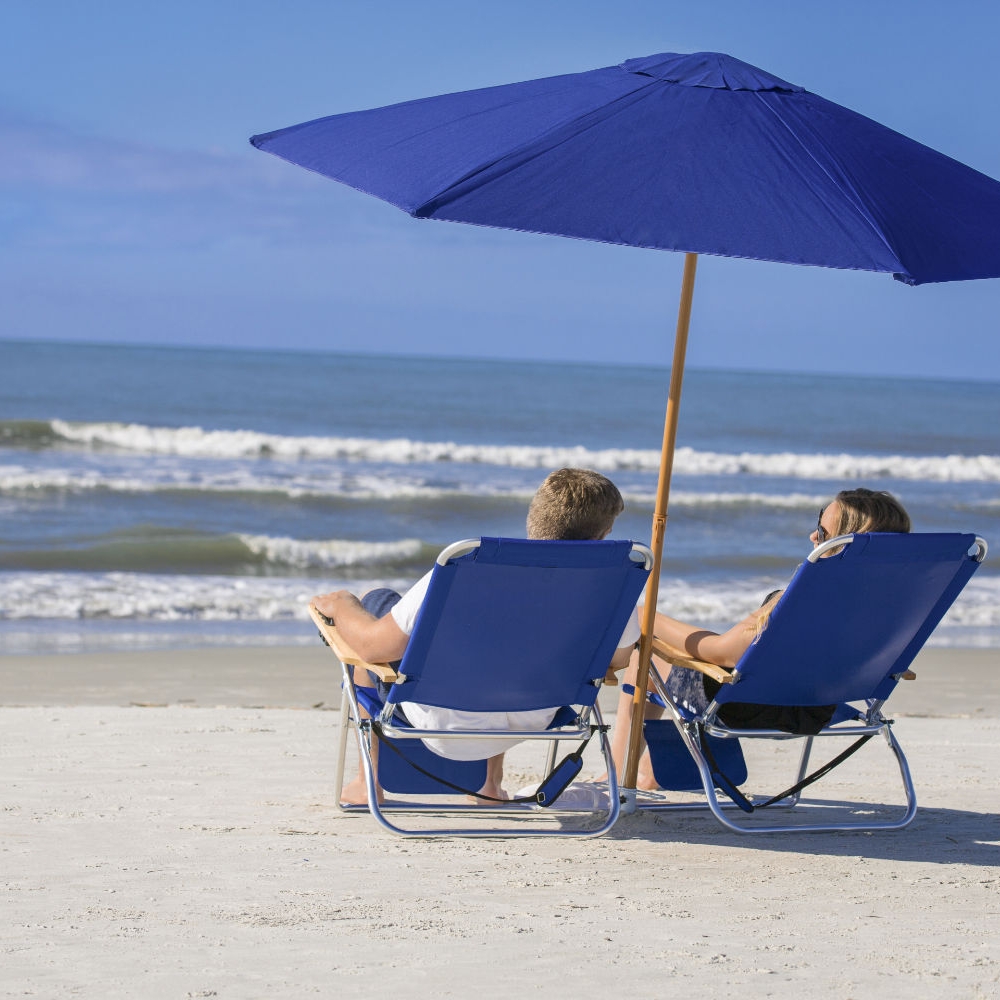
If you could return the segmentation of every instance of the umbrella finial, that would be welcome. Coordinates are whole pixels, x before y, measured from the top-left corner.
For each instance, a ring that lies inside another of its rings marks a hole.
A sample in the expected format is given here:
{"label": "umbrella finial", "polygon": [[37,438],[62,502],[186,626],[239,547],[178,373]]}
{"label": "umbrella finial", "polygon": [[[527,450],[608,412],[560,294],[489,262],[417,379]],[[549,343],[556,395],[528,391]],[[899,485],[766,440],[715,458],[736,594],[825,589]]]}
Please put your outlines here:
{"label": "umbrella finial", "polygon": [[623,70],[682,85],[734,91],[760,91],[803,92],[804,88],[787,82],[754,66],[722,53],[708,52],[699,52],[690,54],[664,53],[628,60],[619,65]]}

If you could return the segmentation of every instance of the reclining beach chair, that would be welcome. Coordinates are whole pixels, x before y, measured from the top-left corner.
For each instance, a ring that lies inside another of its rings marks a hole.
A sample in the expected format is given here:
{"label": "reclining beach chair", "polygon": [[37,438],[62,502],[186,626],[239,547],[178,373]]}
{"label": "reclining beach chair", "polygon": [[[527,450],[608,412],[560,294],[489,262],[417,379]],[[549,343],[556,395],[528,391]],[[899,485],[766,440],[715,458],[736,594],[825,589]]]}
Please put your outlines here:
{"label": "reclining beach chair", "polygon": [[[703,712],[672,700],[654,668],[655,699],[668,708],[672,718],[646,722],[645,730],[655,776],[661,787],[672,791],[701,790],[718,821],[738,832],[899,829],[909,824],[916,812],[916,797],[905,756],[881,710],[900,679],[912,679],[911,662],[986,555],[987,543],[972,534],[862,534],[833,538],[817,547],[798,571],[771,613],[769,624],[731,672],[698,661],[654,638],[654,652],[668,662],[712,676],[722,686]],[[802,788],[820,778],[875,735],[881,735],[896,757],[907,803],[888,818],[877,819],[871,806],[812,802],[800,813],[836,813],[826,821],[787,825],[769,822],[764,806],[800,804]],[[798,740],[803,746],[797,777],[791,787],[771,796],[752,796],[738,788],[749,779],[741,744],[748,740]],[[717,715],[729,703],[775,706],[828,706],[835,714],[817,734],[732,728]],[[825,766],[806,775],[814,740],[849,746]],[[643,809],[675,809],[692,807],[656,801],[638,805]],[[731,800],[723,809],[717,789]]]}
{"label": "reclining beach chair", "polygon": [[[621,808],[609,743],[596,698],[631,613],[648,576],[653,557],[646,546],[622,541],[536,541],[483,537],[454,543],[438,555],[430,584],[398,671],[361,661],[314,606],[309,610],[321,633],[341,661],[344,684],[344,711],[336,782],[338,798],[342,787],[348,727],[354,726],[368,786],[368,808],[384,828],[401,835],[526,835],[599,836],[613,825]],[[478,791],[485,781],[486,761],[452,761],[430,751],[420,739],[497,739],[498,735],[527,741],[574,742],[581,745],[557,765],[551,750],[544,778],[530,800],[488,805],[413,801],[376,801],[376,780],[387,793],[436,797]],[[475,712],[516,712],[560,707],[547,731],[421,730],[404,719],[396,709],[401,701]],[[557,829],[546,829],[559,793],[579,770],[583,745],[596,735],[608,772],[607,791],[571,829],[563,822],[570,814],[560,811]],[[475,816],[477,827],[404,829],[387,817],[409,812]],[[350,666],[366,668],[392,684],[385,698],[352,680]],[[370,744],[378,739],[377,775]],[[549,817],[547,825],[529,821]],[[484,817],[495,825],[480,827]],[[494,817],[505,819],[498,829]]]}

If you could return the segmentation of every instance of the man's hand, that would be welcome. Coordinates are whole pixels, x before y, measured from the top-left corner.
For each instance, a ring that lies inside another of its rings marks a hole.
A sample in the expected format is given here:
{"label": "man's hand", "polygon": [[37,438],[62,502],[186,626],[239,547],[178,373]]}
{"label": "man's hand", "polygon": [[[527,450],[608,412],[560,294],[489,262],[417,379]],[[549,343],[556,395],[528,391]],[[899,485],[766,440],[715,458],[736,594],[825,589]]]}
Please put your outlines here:
{"label": "man's hand", "polygon": [[338,607],[342,607],[345,603],[354,609],[371,618],[356,597],[348,591],[342,590],[314,597],[311,602],[321,614],[330,619],[333,624],[340,624],[337,620]]}
{"label": "man's hand", "polygon": [[390,613],[379,619],[373,617],[350,591],[342,590],[314,597],[312,602],[318,611],[334,623],[345,640],[359,656],[371,663],[393,662],[400,659],[405,651],[409,636],[401,630]]}

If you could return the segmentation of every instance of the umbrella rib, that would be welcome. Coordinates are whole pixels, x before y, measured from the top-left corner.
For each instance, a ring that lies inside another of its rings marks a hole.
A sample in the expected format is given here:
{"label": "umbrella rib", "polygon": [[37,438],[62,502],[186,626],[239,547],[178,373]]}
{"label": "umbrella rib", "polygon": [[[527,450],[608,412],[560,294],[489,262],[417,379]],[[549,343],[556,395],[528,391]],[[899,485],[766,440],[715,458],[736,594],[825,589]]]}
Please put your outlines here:
{"label": "umbrella rib", "polygon": [[522,145],[478,166],[453,182],[422,204],[409,211],[410,216],[425,219],[465,193],[465,188],[474,178],[482,178],[484,174],[498,169],[501,164],[508,163],[508,167],[494,176],[478,183],[482,186],[529,163],[567,141],[579,136],[584,129],[590,129],[614,116],[643,97],[645,92],[655,87],[657,81],[651,79],[619,96],[613,101],[563,121],[526,141]]}
{"label": "umbrella rib", "polygon": [[898,264],[900,275],[908,279],[913,278],[903,265],[898,253],[866,207],[856,188],[843,179],[839,179],[803,141],[796,132],[772,104],[757,92],[756,97],[770,114],[776,119],[802,150],[840,191],[845,194],[857,213],[871,229],[882,243],[890,252]]}

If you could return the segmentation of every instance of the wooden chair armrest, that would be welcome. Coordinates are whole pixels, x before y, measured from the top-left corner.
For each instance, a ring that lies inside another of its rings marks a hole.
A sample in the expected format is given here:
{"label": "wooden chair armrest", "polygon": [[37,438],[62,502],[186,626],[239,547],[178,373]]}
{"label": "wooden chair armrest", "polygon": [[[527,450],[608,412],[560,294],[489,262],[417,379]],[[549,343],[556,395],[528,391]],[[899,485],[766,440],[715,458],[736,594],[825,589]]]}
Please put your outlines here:
{"label": "wooden chair armrest", "polygon": [[673,665],[695,670],[710,677],[718,683],[723,684],[732,683],[732,673],[725,668],[690,657],[685,651],[681,650],[654,636],[652,642],[652,652],[660,658]]}
{"label": "wooden chair armrest", "polygon": [[361,658],[350,646],[340,634],[338,630],[314,605],[310,604],[307,610],[323,638],[338,657],[345,664],[366,669],[386,683],[392,683],[397,679],[397,675],[393,668],[386,663],[376,664],[370,663]]}

